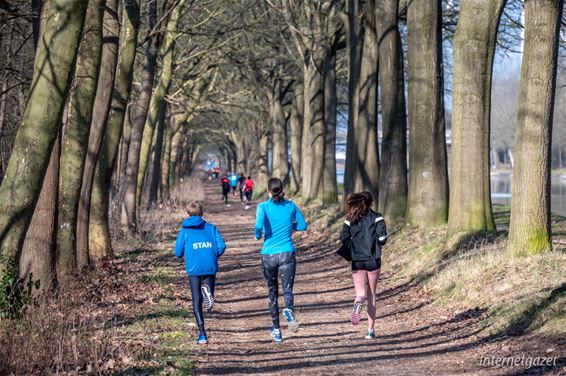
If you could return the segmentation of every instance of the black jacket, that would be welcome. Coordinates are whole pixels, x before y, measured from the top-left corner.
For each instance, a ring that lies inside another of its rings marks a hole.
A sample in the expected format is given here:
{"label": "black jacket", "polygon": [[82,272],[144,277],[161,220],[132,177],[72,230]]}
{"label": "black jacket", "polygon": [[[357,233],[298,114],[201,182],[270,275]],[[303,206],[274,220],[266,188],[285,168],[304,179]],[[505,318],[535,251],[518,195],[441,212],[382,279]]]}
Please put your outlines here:
{"label": "black jacket", "polygon": [[387,242],[387,232],[385,222],[382,215],[371,210],[366,216],[356,223],[351,225],[347,219],[344,223],[343,228],[340,234],[340,239],[342,243],[351,241],[351,255],[352,261],[367,261],[381,257],[381,247]]}

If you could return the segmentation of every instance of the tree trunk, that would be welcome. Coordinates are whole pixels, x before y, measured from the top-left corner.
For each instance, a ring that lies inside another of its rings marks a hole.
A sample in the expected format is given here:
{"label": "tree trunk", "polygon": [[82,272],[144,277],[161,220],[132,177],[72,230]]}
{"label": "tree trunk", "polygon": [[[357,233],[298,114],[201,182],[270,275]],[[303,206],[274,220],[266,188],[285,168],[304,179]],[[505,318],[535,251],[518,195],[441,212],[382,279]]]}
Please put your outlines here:
{"label": "tree trunk", "polygon": [[407,218],[410,223],[424,227],[433,227],[446,222],[448,215],[448,182],[444,110],[443,70],[442,65],[441,1],[415,0],[410,3],[408,9],[408,64],[409,134],[409,182]]}
{"label": "tree trunk", "polygon": [[110,182],[122,131],[124,126],[128,101],[130,96],[140,19],[140,7],[139,0],[123,2],[122,9],[119,52],[113,94],[103,142],[97,163],[91,197],[91,206],[89,216],[89,258],[95,261],[112,254],[109,229]]}
{"label": "tree trunk", "polygon": [[505,0],[462,0],[457,29],[454,37],[453,60],[452,123],[451,170],[448,234],[467,233],[478,231],[495,231],[495,226],[491,208],[489,162],[489,147],[492,71],[497,31]]}
{"label": "tree trunk", "polygon": [[314,95],[312,94],[313,89],[312,84],[308,83],[311,81],[309,68],[304,67],[303,72],[304,77],[303,84],[303,98],[304,102],[303,113],[303,130],[301,144],[301,195],[307,197],[308,193],[308,189],[310,185],[312,164],[312,151],[309,147],[310,133],[310,126],[312,121],[313,115],[312,99]]}
{"label": "tree trunk", "polygon": [[[141,144],[152,91],[156,68],[157,52],[160,41],[159,33],[156,33],[149,39],[147,48],[145,53],[141,78],[141,90],[133,107],[134,115],[132,121],[132,127],[126,162],[124,182],[125,186],[124,203],[125,218],[122,219],[122,224],[126,223],[128,232],[131,234],[135,233],[137,222],[137,178],[139,169]],[[148,31],[152,31],[156,24],[157,12],[157,2],[149,2],[148,19]]]}
{"label": "tree trunk", "polygon": [[303,133],[303,107],[304,109],[303,95],[304,89],[302,84],[296,84],[294,88],[294,95],[292,103],[290,122],[290,137],[291,159],[291,170],[290,189],[292,193],[296,193],[299,191],[301,184],[301,168],[302,164],[301,155],[301,150],[302,146],[301,144]]}
{"label": "tree trunk", "polygon": [[366,4],[365,30],[363,40],[360,71],[357,83],[358,92],[356,106],[357,111],[353,124],[349,124],[346,157],[345,188],[346,193],[365,191],[371,192],[375,200],[378,200],[380,165],[378,145],[377,122],[377,85],[378,63],[378,43],[376,29],[375,10],[375,0],[368,0]]}
{"label": "tree trunk", "polygon": [[19,265],[20,269],[20,276],[25,282],[30,274],[33,281],[39,281],[39,293],[45,292],[51,290],[55,287],[56,279],[55,265],[56,261],[55,240],[57,211],[59,169],[60,145],[59,137],[57,137],[52,150],[49,163],[43,183],[40,195],[22,248],[22,252]]}
{"label": "tree trunk", "polygon": [[94,106],[93,118],[88,143],[88,150],[84,168],[78,211],[77,228],[77,265],[79,270],[90,263],[89,252],[89,215],[91,207],[91,196],[95,170],[104,135],[111,102],[118,56],[118,43],[120,24],[118,17],[118,0],[107,0],[104,15],[103,45],[102,50],[101,66]]}
{"label": "tree trunk", "polygon": [[322,185],[322,200],[324,204],[335,204],[338,200],[338,193],[336,175],[336,133],[337,113],[336,82],[336,52],[335,45],[326,50],[324,65],[324,112],[325,136],[324,167]]}
{"label": "tree trunk", "polygon": [[[364,163],[360,161],[359,154],[365,155],[364,149],[369,145],[373,153],[373,144],[365,142],[359,144],[358,138],[362,133],[358,126],[358,117],[360,101],[360,69],[364,67],[373,71],[374,80],[377,76],[377,49],[373,48],[367,51],[365,59],[362,59],[363,38],[368,39],[368,44],[375,47],[377,43],[375,31],[375,23],[365,24],[366,33],[362,36],[361,7],[359,0],[346,0],[346,25],[348,60],[348,125],[344,180],[344,189],[346,194],[362,190],[363,185],[362,180],[364,170],[363,167]],[[370,96],[376,91],[377,81],[372,81],[370,76],[370,82],[364,88]],[[372,166],[368,166],[373,174],[379,174],[379,156],[376,152],[377,161],[371,160]],[[373,176],[373,189],[367,188],[373,192],[375,199],[377,199],[377,190],[379,179]],[[375,7],[375,0],[368,0],[369,7]],[[377,153],[377,129],[375,133],[375,150]],[[374,122],[377,128],[377,116],[375,112]],[[372,13],[369,20],[375,20]],[[377,104],[375,93],[373,103]],[[367,107],[367,97],[364,103]],[[358,152],[358,143],[361,148]]]}
{"label": "tree trunk", "polygon": [[551,167],[552,126],[556,85],[557,53],[563,0],[530,0],[525,3],[525,28],[520,93],[519,97],[515,145],[517,158],[513,172],[511,214],[508,245],[510,252],[517,256],[530,255],[551,249],[550,203],[551,191],[550,171]]}
{"label": "tree trunk", "polygon": [[39,43],[30,93],[15,140],[12,152],[0,190],[0,247],[3,259],[0,265],[0,280],[8,269],[17,268],[20,252],[42,185],[49,161],[54,140],[59,129],[67,94],[71,81],[72,69],[84,22],[86,10],[86,2],[76,1],[54,0],[49,10],[48,19],[43,37],[44,43]]}
{"label": "tree trunk", "polygon": [[148,163],[155,130],[159,114],[159,110],[164,102],[171,81],[174,55],[176,34],[179,22],[180,16],[185,0],[179,0],[172,11],[169,19],[167,23],[167,31],[165,37],[164,44],[161,46],[162,68],[159,81],[153,93],[147,118],[143,132],[142,142],[141,146],[139,168],[137,178],[137,190],[136,197],[138,206],[141,201],[141,193]]}
{"label": "tree trunk", "polygon": [[382,135],[381,162],[378,207],[391,224],[400,221],[405,217],[407,202],[406,113],[404,91],[404,62],[400,36],[397,23],[398,0],[388,0],[380,2],[377,8],[378,47],[379,53]]}
{"label": "tree trunk", "polygon": [[170,122],[171,116],[166,121],[165,127],[164,140],[164,146],[161,167],[161,190],[160,197],[161,201],[165,201],[169,200],[170,192],[170,176],[171,172],[174,168],[174,162],[172,159],[172,148],[173,136]]}
{"label": "tree trunk", "polygon": [[258,172],[257,183],[259,190],[263,189],[267,189],[267,184],[269,179],[268,162],[268,140],[269,136],[266,132],[265,134],[261,135],[259,139],[259,149],[257,165],[258,165]]}
{"label": "tree trunk", "polygon": [[273,91],[269,96],[270,113],[272,141],[272,163],[273,167],[271,176],[280,178],[286,186],[289,182],[288,144],[287,139],[287,125],[280,92],[280,83],[276,83]]}
{"label": "tree trunk", "polygon": [[73,84],[69,96],[68,105],[62,139],[59,179],[59,198],[57,202],[57,230],[56,235],[57,263],[58,275],[60,282],[75,271],[77,262],[76,245],[77,214],[89,137],[99,74],[101,64],[104,8],[106,0],[95,0],[89,2],[82,39],[78,51]]}
{"label": "tree trunk", "polygon": [[166,110],[166,102],[162,100],[157,121],[157,131],[154,150],[153,165],[150,182],[149,201],[149,205],[157,202],[158,198],[159,188],[161,180],[161,169],[164,146],[164,141]]}
{"label": "tree trunk", "polygon": [[304,86],[309,88],[305,92],[304,128],[308,128],[307,136],[308,136],[307,150],[308,158],[304,159],[305,163],[310,165],[303,176],[303,194],[308,201],[317,198],[322,181],[324,162],[325,137],[324,114],[324,92],[322,68],[322,60],[314,57],[305,68],[307,75]]}

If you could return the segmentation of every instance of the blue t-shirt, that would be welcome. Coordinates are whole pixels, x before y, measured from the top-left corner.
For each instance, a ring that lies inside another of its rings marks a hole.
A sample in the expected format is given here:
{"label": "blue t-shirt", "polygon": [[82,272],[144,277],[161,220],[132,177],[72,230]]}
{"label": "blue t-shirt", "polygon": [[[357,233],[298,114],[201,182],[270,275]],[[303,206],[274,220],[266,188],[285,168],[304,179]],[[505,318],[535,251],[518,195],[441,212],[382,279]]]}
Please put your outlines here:
{"label": "blue t-shirt", "polygon": [[236,175],[230,175],[229,179],[232,187],[236,187],[238,182],[238,176]]}
{"label": "blue t-shirt", "polygon": [[272,254],[288,252],[295,252],[295,247],[292,240],[292,235],[293,231],[307,231],[308,225],[298,207],[291,201],[284,199],[276,204],[271,198],[257,206],[256,221],[254,229],[254,235],[256,239],[260,239],[264,235],[264,243],[260,254]]}

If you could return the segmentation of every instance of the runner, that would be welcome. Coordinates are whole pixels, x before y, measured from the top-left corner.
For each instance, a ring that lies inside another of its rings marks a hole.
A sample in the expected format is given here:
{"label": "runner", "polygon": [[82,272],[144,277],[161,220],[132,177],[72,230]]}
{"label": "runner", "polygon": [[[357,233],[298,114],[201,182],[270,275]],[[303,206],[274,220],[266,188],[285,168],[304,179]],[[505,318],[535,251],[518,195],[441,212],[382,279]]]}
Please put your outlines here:
{"label": "runner", "polygon": [[214,169],[213,170],[215,179],[217,179],[220,173],[220,168],[218,167],[214,167]]}
{"label": "runner", "polygon": [[257,241],[264,235],[265,239],[261,252],[263,274],[269,290],[269,309],[273,325],[270,329],[271,336],[276,343],[282,343],[283,339],[280,327],[278,297],[278,276],[280,277],[286,309],[283,310],[283,315],[287,321],[288,328],[293,331],[298,330],[299,324],[295,317],[293,309],[294,307],[293,286],[296,268],[295,249],[292,239],[292,231],[306,231],[308,226],[298,207],[291,201],[284,199],[283,182],[277,178],[271,178],[268,182],[269,199],[257,206],[256,223],[254,229],[254,236]]}
{"label": "runner", "polygon": [[344,204],[344,209],[346,217],[340,237],[341,242],[349,247],[351,260],[352,274],[356,296],[351,315],[351,323],[356,326],[361,320],[361,311],[367,296],[368,331],[365,339],[376,339],[375,330],[376,308],[376,287],[380,273],[381,261],[381,247],[387,242],[387,234],[385,222],[382,215],[372,210],[373,198],[370,192],[348,194]]}
{"label": "runner", "polygon": [[244,204],[244,186],[245,178],[243,173],[240,173],[240,175],[238,179],[238,188],[240,195],[241,204]]}
{"label": "runner", "polygon": [[202,309],[203,303],[208,312],[213,309],[214,301],[215,277],[218,270],[218,258],[224,253],[226,246],[216,226],[208,223],[202,218],[204,212],[201,203],[192,200],[187,207],[187,217],[184,221],[176,239],[174,253],[177,258],[184,257],[190,286],[194,313],[199,332],[197,344],[208,344],[204,323],[204,315]]}
{"label": "runner", "polygon": [[230,191],[230,182],[226,175],[225,174],[221,180],[222,192],[223,199],[226,205],[228,205],[228,195]]}
{"label": "runner", "polygon": [[252,180],[250,176],[248,176],[246,180],[244,182],[244,192],[246,199],[246,205],[245,210],[249,210],[251,208],[253,193],[253,189],[255,184],[253,180]]}
{"label": "runner", "polygon": [[237,195],[236,194],[236,190],[238,181],[238,176],[233,172],[232,172],[229,177],[231,187],[233,196]]}

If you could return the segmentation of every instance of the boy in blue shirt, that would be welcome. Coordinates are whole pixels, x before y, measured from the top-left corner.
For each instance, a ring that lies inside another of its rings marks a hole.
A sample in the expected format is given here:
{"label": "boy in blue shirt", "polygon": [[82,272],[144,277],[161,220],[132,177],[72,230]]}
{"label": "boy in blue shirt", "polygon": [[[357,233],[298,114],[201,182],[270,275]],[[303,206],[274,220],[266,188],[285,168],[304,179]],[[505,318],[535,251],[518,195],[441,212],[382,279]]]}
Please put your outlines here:
{"label": "boy in blue shirt", "polygon": [[202,309],[203,302],[208,312],[212,309],[214,302],[215,275],[218,270],[218,258],[224,253],[226,246],[216,226],[208,223],[202,218],[203,208],[199,202],[193,201],[188,204],[187,213],[188,217],[184,221],[175,242],[175,256],[179,258],[185,256],[186,270],[189,277],[189,281],[192,297],[193,309],[199,332],[197,344],[208,344],[207,337],[204,325],[204,317]]}

